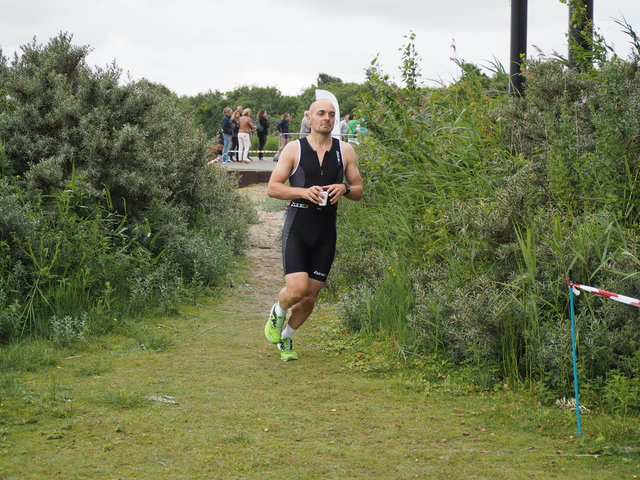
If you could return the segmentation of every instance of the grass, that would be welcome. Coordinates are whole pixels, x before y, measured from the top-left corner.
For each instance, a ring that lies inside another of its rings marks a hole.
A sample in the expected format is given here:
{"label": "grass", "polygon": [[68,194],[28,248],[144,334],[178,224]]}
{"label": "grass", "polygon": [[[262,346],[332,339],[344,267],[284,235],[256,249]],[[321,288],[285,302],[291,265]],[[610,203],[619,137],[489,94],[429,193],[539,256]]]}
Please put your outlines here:
{"label": "grass", "polygon": [[283,200],[267,197],[266,197],[260,202],[259,207],[263,210],[273,212],[280,212],[284,211],[285,206],[289,203]]}
{"label": "grass", "polygon": [[[632,479],[640,470],[638,419],[592,415],[583,416],[583,438],[576,439],[573,413],[541,405],[522,392],[466,385],[463,373],[457,373],[440,359],[415,357],[387,339],[354,337],[340,329],[332,307],[325,303],[296,335],[299,362],[281,363],[274,347],[265,340],[262,330],[269,303],[262,300],[278,290],[271,281],[255,280],[251,263],[235,283],[241,286],[222,299],[203,299],[199,306],[184,307],[180,315],[148,320],[140,331],[161,332],[163,349],[131,347],[131,338],[113,336],[78,355],[59,356],[54,365],[42,361],[40,368],[0,373],[0,479],[136,478],[233,479],[408,479],[421,478],[510,479],[529,478]],[[173,398],[176,404],[151,401],[151,397]]]}
{"label": "grass", "polygon": [[148,406],[147,405],[151,402],[148,398],[140,392],[130,391],[124,388],[119,388],[102,392],[97,399],[97,403],[104,405],[113,409],[128,409]]}
{"label": "grass", "polygon": [[4,370],[11,371],[37,371],[47,366],[51,366],[55,365],[63,352],[56,350],[52,343],[38,338],[34,338],[6,345],[0,351],[0,372]]}
{"label": "grass", "polygon": [[[26,393],[7,375],[4,388],[15,392],[1,408],[2,478],[233,478],[280,478],[284,461],[289,478],[307,479],[396,478],[632,478],[638,472],[637,421],[584,416],[584,439],[575,439],[573,413],[541,406],[522,394],[509,391],[489,392],[466,386],[430,359],[417,360],[412,369],[390,342],[358,340],[340,331],[331,308],[319,309],[299,338],[300,361],[289,364],[280,363],[274,350],[262,337],[260,309],[243,296],[234,296],[220,303],[212,303],[176,321],[176,346],[169,351],[129,350],[105,364],[103,358],[109,352],[96,352],[23,377]],[[150,402],[147,396],[172,395],[178,405]],[[20,407],[24,398],[42,396],[41,401]],[[97,365],[98,376],[87,375],[87,365]]]}
{"label": "grass", "polygon": [[99,357],[89,361],[85,361],[80,364],[76,370],[75,375],[81,377],[95,377],[103,375],[108,372],[112,370],[111,365],[109,361],[103,357]]}

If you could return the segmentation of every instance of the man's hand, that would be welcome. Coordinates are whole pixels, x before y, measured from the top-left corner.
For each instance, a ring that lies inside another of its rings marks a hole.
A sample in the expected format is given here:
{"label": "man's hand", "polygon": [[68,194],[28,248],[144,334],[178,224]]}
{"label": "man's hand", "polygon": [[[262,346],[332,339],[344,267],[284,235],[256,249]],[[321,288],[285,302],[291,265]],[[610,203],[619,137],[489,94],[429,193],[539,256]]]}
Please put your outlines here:
{"label": "man's hand", "polygon": [[305,199],[310,201],[316,204],[319,204],[323,202],[324,198],[321,192],[325,190],[328,187],[324,187],[316,185],[310,187],[306,189],[302,197]]}
{"label": "man's hand", "polygon": [[327,191],[329,196],[329,202],[333,205],[337,203],[341,197],[346,194],[346,188],[344,184],[340,183],[324,186],[315,185],[308,188],[304,191],[303,198],[317,204],[323,203],[324,198],[321,193],[323,191]]}
{"label": "man's hand", "polygon": [[329,192],[329,200],[332,205],[336,204],[342,196],[346,196],[346,186],[342,183],[338,183],[323,187]]}

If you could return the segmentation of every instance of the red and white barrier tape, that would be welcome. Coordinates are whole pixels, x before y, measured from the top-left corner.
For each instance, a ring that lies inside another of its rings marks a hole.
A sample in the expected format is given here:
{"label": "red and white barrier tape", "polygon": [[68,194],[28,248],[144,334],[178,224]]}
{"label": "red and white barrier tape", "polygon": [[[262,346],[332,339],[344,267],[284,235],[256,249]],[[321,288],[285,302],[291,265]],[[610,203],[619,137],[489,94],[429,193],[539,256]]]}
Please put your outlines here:
{"label": "red and white barrier tape", "polygon": [[[250,150],[247,152],[252,153],[278,153],[279,150]],[[228,153],[236,153],[241,152],[238,150],[228,150]]]}
{"label": "red and white barrier tape", "polygon": [[569,285],[573,290],[574,294],[578,295],[581,293],[576,289],[578,289],[601,296],[607,298],[609,298],[618,302],[634,306],[640,307],[640,300],[630,297],[610,292],[604,290],[589,286],[583,285],[576,283],[569,283]]}

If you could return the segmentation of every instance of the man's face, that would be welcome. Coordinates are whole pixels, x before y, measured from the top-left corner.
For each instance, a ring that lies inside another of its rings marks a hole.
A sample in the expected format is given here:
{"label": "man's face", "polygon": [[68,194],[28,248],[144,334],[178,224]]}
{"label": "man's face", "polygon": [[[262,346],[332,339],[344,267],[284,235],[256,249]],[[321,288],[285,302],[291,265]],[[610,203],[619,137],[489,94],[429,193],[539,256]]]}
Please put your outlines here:
{"label": "man's face", "polygon": [[332,103],[327,101],[328,102],[321,102],[314,105],[309,114],[309,124],[312,131],[316,131],[320,133],[330,133],[333,129],[335,118],[335,109]]}

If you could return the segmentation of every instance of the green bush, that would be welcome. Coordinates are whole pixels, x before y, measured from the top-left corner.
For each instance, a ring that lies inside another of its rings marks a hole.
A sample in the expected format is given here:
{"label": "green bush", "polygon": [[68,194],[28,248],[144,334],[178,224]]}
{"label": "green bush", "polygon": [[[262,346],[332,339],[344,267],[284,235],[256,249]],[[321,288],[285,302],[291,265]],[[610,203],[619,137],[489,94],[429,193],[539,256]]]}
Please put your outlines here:
{"label": "green bush", "polygon": [[191,283],[215,287],[221,283],[233,260],[246,247],[247,225],[254,213],[236,192],[236,184],[221,171],[208,166],[205,158],[208,142],[205,135],[177,105],[177,98],[164,87],[146,81],[122,83],[117,65],[93,70],[85,62],[90,47],[73,45],[70,35],[62,34],[43,46],[34,42],[22,47],[22,53],[9,62],[4,56],[0,64],[0,83],[3,94],[0,106],[0,304],[0,340],[5,340],[31,332],[51,337],[64,344],[81,337],[81,331],[69,326],[78,319],[84,319],[83,333],[100,333],[113,317],[138,313],[156,305],[174,311]]}
{"label": "green bush", "polygon": [[[561,60],[540,60],[526,64],[527,94],[521,99],[506,95],[507,77],[499,67],[491,78],[461,61],[462,77],[453,85],[436,89],[420,88],[411,58],[404,58],[403,86],[394,85],[375,64],[357,115],[365,118],[368,131],[357,150],[365,183],[364,201],[341,205],[339,251],[333,277],[337,291],[345,291],[340,308],[346,325],[353,330],[386,332],[395,324],[394,337],[414,339],[417,347],[430,352],[442,352],[455,361],[500,374],[507,383],[536,385],[561,397],[572,394],[572,377],[567,278],[571,270],[576,281],[635,297],[640,296],[638,210],[640,93],[637,55],[625,61],[615,56],[582,73],[567,69]],[[638,411],[633,362],[640,340],[640,320],[633,308],[586,294],[577,299],[578,346],[581,375],[590,388],[587,398],[611,411],[617,405],[628,413]],[[389,269],[401,265],[407,281],[389,285]],[[404,48],[405,56],[417,55],[413,48]],[[630,395],[619,395],[623,388],[629,389]]]}

